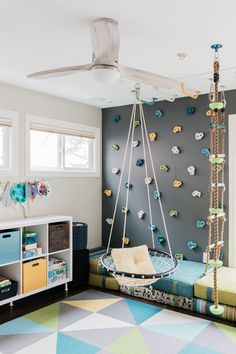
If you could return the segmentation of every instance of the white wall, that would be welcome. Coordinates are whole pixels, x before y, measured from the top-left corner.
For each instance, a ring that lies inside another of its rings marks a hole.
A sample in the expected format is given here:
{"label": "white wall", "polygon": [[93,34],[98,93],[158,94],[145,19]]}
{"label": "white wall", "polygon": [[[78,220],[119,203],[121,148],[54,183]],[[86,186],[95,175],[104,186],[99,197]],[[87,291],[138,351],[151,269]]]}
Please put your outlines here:
{"label": "white wall", "polygon": [[[74,219],[86,222],[89,226],[89,238],[88,247],[93,248],[101,245],[101,177],[92,177],[86,178],[80,177],[50,178],[50,183],[53,191],[51,197],[47,200],[35,200],[27,211],[28,216],[51,214],[72,215]],[[25,156],[24,133],[24,122],[26,114],[31,114],[48,118],[61,120],[101,127],[102,115],[100,109],[82,104],[16,87],[0,83],[0,109],[15,111],[19,112],[20,116],[20,174],[19,178],[10,179],[14,182],[25,180]],[[0,219],[14,218],[23,216],[22,207],[14,208],[5,208],[0,202]],[[0,181],[6,181],[6,178],[0,177]]]}

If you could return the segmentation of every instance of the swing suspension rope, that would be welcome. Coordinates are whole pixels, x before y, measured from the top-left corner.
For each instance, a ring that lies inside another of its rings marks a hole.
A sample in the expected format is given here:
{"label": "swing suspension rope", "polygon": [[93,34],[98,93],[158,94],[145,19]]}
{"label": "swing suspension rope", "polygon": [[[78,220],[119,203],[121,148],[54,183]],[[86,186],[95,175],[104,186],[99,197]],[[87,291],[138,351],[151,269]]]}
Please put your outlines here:
{"label": "swing suspension rope", "polygon": [[[224,156],[225,118],[225,107],[226,103],[225,99],[224,92],[221,92],[221,96],[219,100],[219,75],[220,65],[218,55],[218,51],[222,46],[217,44],[212,46],[215,51],[213,66],[213,79],[211,86],[209,97],[210,105],[210,155],[209,190],[209,196],[208,237],[208,245],[206,249],[207,258],[206,261],[206,271],[208,273],[209,265],[213,267],[213,285],[214,304],[210,307],[210,311],[215,315],[219,315],[223,313],[224,309],[219,303],[218,290],[218,269],[222,266],[223,262],[220,260],[221,254],[221,249],[224,245],[224,234],[225,214],[223,210],[224,204],[225,183],[224,176],[224,165],[225,163]],[[213,259],[210,259],[212,250],[213,250]]]}
{"label": "swing suspension rope", "polygon": [[[170,244],[168,231],[161,199],[159,196],[158,200],[163,227],[166,237],[168,252],[160,251],[155,248],[155,237],[153,228],[150,227],[152,249],[149,249],[149,253],[156,272],[156,274],[133,274],[126,272],[119,272],[115,267],[110,251],[112,236],[114,229],[115,220],[117,212],[124,174],[126,162],[128,161],[128,172],[127,187],[125,197],[125,208],[123,228],[122,239],[122,248],[125,248],[125,241],[128,217],[129,202],[131,177],[132,174],[133,150],[132,142],[134,141],[134,136],[137,107],[138,105],[139,110],[142,144],[143,150],[145,177],[145,181],[149,178],[148,172],[149,168],[149,160],[150,162],[150,169],[152,173],[155,187],[157,194],[160,195],[160,193],[155,168],[152,156],[148,132],[145,119],[142,102],[140,98],[140,87],[137,83],[134,90],[135,96],[135,100],[133,105],[124,155],[115,204],[110,232],[109,235],[106,254],[101,259],[102,264],[117,280],[122,285],[134,285],[136,286],[149,285],[161,278],[174,273],[177,268],[177,261],[173,256]],[[150,184],[145,182],[147,193],[147,198],[149,217],[149,222],[151,227],[153,225],[153,216],[151,199]]]}

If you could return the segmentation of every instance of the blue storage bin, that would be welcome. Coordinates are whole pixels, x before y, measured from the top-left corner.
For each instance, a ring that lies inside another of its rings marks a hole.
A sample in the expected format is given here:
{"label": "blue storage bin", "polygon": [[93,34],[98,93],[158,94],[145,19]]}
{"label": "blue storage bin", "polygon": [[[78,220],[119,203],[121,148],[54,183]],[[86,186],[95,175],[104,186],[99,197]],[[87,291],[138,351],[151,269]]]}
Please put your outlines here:
{"label": "blue storage bin", "polygon": [[88,229],[88,225],[86,223],[80,222],[73,222],[73,250],[82,250],[87,248]]}
{"label": "blue storage bin", "polygon": [[12,262],[16,261],[20,259],[20,234],[19,230],[3,230],[5,231],[0,231],[0,264],[3,264]]}

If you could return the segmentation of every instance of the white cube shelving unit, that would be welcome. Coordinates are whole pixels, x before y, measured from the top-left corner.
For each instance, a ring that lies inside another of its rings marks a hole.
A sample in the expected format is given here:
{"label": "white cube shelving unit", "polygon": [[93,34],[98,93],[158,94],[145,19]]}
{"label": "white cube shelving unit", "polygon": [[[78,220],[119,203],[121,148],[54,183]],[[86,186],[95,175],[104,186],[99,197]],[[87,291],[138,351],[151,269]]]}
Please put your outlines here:
{"label": "white cube shelving unit", "polygon": [[[19,230],[20,234],[20,248],[19,252],[20,256],[19,260],[10,263],[0,264],[0,275],[7,277],[12,280],[17,281],[18,285],[16,296],[0,301],[0,306],[9,303],[12,305],[14,301],[60,285],[65,284],[66,291],[68,282],[72,281],[72,253],[73,249],[72,240],[72,217],[68,216],[59,216],[44,216],[0,221],[0,231],[9,230]],[[47,275],[48,273],[48,262],[50,256],[61,259],[66,261],[67,267],[67,274],[66,279],[49,284],[47,277],[47,286],[29,292],[23,293],[22,288],[22,278],[23,263],[40,258],[46,258],[47,262]],[[53,252],[49,252],[49,224],[58,223],[60,222],[65,222],[69,224],[69,248]],[[22,236],[24,230],[29,231],[33,231],[37,233],[38,239],[38,247],[42,247],[42,255],[28,258],[23,258],[22,253]]]}

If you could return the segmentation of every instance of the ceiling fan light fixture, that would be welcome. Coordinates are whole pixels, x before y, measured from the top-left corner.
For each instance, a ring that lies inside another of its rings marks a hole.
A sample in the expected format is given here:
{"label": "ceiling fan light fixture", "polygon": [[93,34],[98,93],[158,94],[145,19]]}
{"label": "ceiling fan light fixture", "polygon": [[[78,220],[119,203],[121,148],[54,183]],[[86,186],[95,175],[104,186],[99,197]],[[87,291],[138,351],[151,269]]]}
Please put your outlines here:
{"label": "ceiling fan light fixture", "polygon": [[91,73],[93,77],[98,83],[106,85],[108,84],[112,84],[118,81],[120,77],[120,73],[118,68],[114,66],[102,65],[97,65],[91,68]]}

